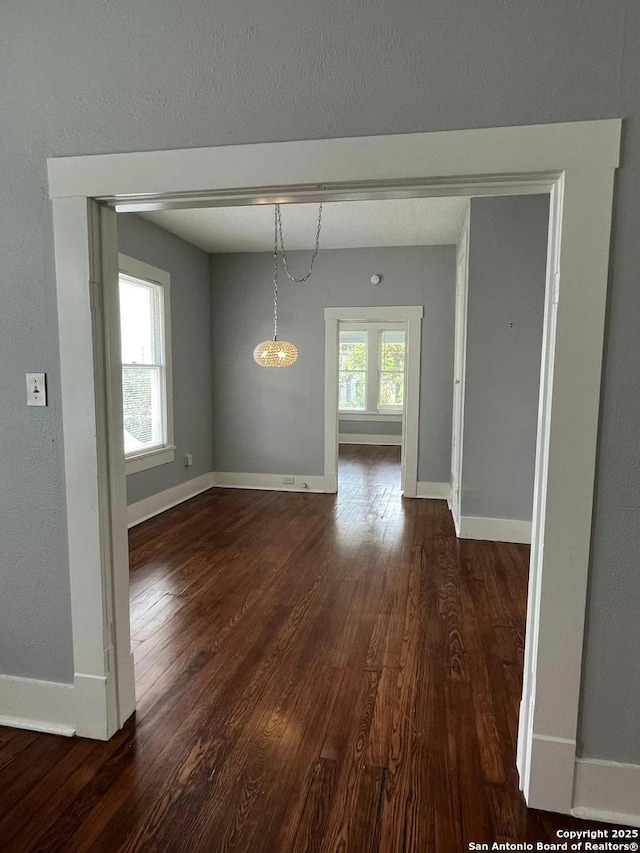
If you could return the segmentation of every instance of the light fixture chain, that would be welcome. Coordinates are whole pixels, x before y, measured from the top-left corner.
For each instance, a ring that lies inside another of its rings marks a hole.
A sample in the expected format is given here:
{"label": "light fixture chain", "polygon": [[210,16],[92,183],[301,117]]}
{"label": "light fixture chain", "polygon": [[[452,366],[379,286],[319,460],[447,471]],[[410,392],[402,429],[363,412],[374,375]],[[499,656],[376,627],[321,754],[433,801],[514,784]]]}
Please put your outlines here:
{"label": "light fixture chain", "polygon": [[274,329],[273,340],[277,341],[278,323],[277,303],[278,301],[278,219],[277,214],[278,206],[276,206],[276,215],[274,218],[274,262],[273,285],[273,309]]}
{"label": "light fixture chain", "polygon": [[275,205],[277,231],[279,234],[280,250],[285,271],[289,279],[296,283],[303,283],[309,279],[312,274],[314,265],[319,249],[322,221],[323,203],[320,202],[319,207],[315,246],[310,262],[309,268],[306,274],[300,278],[293,276],[289,269],[284,242],[283,233],[281,208],[279,204]]}

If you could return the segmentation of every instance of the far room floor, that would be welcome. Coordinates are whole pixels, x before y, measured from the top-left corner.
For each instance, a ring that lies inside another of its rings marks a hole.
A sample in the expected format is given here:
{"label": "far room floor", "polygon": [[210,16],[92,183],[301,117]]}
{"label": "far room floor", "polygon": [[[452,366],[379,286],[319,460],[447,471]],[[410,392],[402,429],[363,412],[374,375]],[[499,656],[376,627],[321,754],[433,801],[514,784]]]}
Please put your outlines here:
{"label": "far room floor", "polygon": [[[401,446],[384,446],[349,444],[341,444],[339,450],[338,481],[339,485],[338,504],[344,502],[351,503],[358,496],[369,503],[382,497],[378,490],[385,490],[388,497],[394,499],[394,506],[398,512],[401,505],[398,499],[401,493],[401,474],[400,470]],[[375,497],[371,494],[376,491]]]}

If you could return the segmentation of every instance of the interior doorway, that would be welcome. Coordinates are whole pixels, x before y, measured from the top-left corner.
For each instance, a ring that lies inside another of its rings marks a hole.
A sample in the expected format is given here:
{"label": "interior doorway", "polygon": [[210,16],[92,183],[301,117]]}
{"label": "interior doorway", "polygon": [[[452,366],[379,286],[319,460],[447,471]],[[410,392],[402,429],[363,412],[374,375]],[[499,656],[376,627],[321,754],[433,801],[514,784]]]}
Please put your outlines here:
{"label": "interior doorway", "polygon": [[338,433],[339,447],[338,470],[338,489],[347,485],[350,491],[357,491],[361,482],[373,483],[399,494],[403,487],[403,439],[406,332],[406,322],[381,322],[352,323],[340,320],[338,332]]}
{"label": "interior doorway", "polygon": [[[527,802],[537,807],[569,812],[573,806],[573,785],[592,504],[613,183],[619,155],[620,121],[612,121],[387,137],[295,143],[74,158],[50,162],[50,191],[53,198],[65,438],[66,487],[75,669],[77,685],[76,723],[79,733],[108,738],[133,710],[128,622],[128,569],[123,549],[126,520],[123,464],[116,462],[122,441],[122,422],[113,423],[109,380],[108,309],[100,285],[117,277],[117,246],[114,207],[143,210],[158,205],[180,206],[186,198],[220,202],[241,198],[260,205],[284,198],[414,193],[454,195],[552,193],[552,207],[536,473],[535,507],[519,768]],[[332,464],[335,483],[338,436],[334,417],[325,436],[325,463]],[[416,460],[405,437],[405,494],[410,493]],[[337,371],[332,371],[325,388],[330,412],[337,402]],[[406,395],[419,377],[409,353]],[[336,353],[337,320],[327,334]],[[404,434],[413,428],[408,406]]]}
{"label": "interior doorway", "polygon": [[418,488],[418,441],[420,409],[420,369],[422,353],[422,321],[424,310],[423,305],[411,306],[388,305],[363,307],[325,308],[325,490],[332,493],[338,491],[339,448],[348,445],[391,446],[400,449],[400,490],[406,497],[416,497]]}

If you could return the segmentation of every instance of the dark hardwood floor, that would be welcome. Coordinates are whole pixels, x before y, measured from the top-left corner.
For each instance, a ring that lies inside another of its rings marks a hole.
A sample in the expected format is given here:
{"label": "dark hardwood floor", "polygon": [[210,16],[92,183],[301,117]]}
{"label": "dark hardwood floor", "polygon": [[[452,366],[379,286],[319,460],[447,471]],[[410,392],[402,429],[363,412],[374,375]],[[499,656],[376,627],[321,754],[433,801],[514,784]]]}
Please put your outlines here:
{"label": "dark hardwood floor", "polygon": [[456,540],[445,502],[403,499],[399,492],[399,448],[342,447],[338,496],[214,489],[131,530],[131,606],[138,693],[138,714],[108,744],[0,728],[0,850],[5,851],[195,851],[407,853],[459,853],[472,841],[555,839],[555,828],[590,825],[560,816],[527,810],[519,793],[514,759],[521,676],[528,549],[523,546]]}

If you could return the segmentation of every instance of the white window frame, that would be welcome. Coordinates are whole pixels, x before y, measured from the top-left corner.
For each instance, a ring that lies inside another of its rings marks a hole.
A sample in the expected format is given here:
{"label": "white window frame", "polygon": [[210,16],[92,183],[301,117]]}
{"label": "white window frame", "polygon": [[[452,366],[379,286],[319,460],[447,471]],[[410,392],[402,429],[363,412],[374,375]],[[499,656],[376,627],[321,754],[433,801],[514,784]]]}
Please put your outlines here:
{"label": "white window frame", "polygon": [[171,341],[170,274],[166,271],[121,253],[118,254],[119,273],[143,281],[160,286],[162,294],[162,334],[164,357],[166,402],[165,409],[167,423],[166,442],[163,446],[131,454],[125,454],[125,467],[127,475],[136,473],[174,461],[176,447],[174,440],[173,401],[172,350]]}
{"label": "white window frame", "polygon": [[[344,409],[338,409],[339,419],[360,420],[374,420],[401,421],[404,407],[380,407],[380,340],[382,331],[403,331],[405,335],[405,349],[406,347],[406,324],[402,322],[374,322],[356,323],[340,322],[338,339],[340,344],[340,333],[344,331],[363,331],[367,332],[366,355],[366,405],[364,410]],[[404,379],[406,385],[406,349],[405,352],[405,362]]]}

